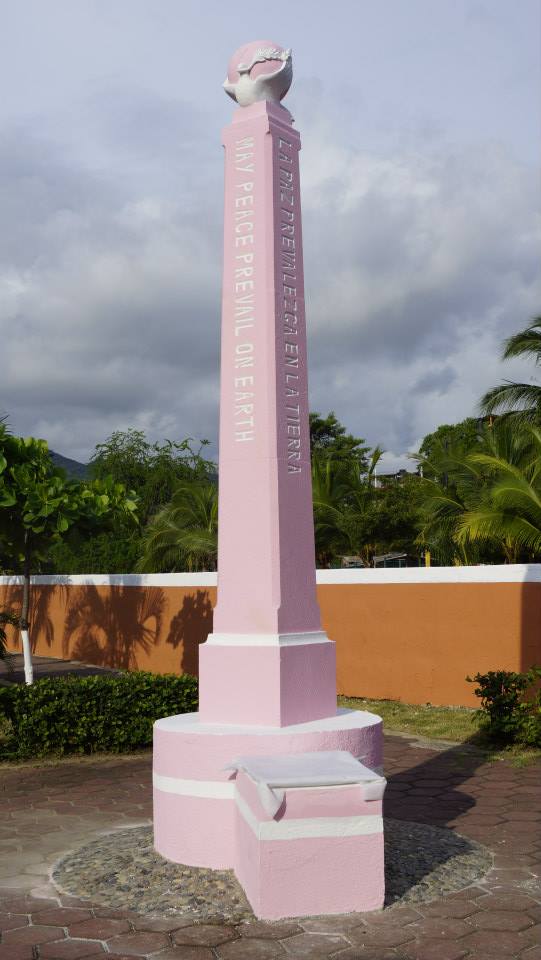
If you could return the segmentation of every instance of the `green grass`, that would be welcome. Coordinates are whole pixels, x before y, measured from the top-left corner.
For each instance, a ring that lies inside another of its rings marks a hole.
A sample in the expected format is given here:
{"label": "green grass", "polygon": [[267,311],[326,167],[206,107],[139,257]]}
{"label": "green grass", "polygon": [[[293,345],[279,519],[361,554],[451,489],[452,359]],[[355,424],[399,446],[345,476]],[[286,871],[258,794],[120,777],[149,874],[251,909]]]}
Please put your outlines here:
{"label": "green grass", "polygon": [[541,759],[541,749],[518,745],[502,748],[487,740],[486,736],[481,732],[479,719],[474,709],[459,707],[455,708],[426,705],[413,705],[397,701],[339,697],[339,706],[369,711],[381,716],[387,733],[401,733],[429,739],[440,740],[473,746],[486,752],[487,758],[492,761],[507,759],[517,766],[525,766]]}
{"label": "green grass", "polygon": [[397,701],[339,697],[340,706],[369,711],[380,715],[388,732],[395,731],[429,738],[460,742],[471,740],[472,736],[479,733],[479,722],[474,709],[441,707],[426,705],[413,705]]}

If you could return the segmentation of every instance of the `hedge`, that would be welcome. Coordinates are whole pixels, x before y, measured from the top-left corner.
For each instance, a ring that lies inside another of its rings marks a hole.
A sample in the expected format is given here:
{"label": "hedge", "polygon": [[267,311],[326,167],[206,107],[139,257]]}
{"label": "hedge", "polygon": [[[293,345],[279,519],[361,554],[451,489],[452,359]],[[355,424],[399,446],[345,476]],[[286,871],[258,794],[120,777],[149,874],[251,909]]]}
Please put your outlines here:
{"label": "hedge", "polygon": [[104,751],[119,753],[149,746],[152,742],[152,728],[154,721],[160,717],[197,710],[198,698],[197,679],[187,675],[156,675],[146,672],[132,672],[113,676],[68,677],[40,679],[30,686],[20,685],[0,686],[0,716],[7,733],[0,741],[0,759],[24,759],[44,756],[48,754],[85,753]]}

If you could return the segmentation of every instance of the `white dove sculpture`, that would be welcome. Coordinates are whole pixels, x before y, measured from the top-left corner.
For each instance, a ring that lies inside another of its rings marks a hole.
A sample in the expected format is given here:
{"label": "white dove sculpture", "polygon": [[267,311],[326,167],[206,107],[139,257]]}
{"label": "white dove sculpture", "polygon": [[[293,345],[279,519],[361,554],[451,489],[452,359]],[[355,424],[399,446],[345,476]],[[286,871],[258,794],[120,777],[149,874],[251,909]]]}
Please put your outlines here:
{"label": "white dove sculpture", "polygon": [[[279,102],[288,91],[292,81],[292,62],[291,49],[284,49],[276,47],[259,47],[253,51],[251,59],[245,63],[238,63],[234,71],[239,75],[236,81],[231,80],[231,67],[223,85],[225,92],[242,107],[248,106],[259,101],[268,101]],[[280,61],[280,66],[274,71],[267,73],[258,72],[257,76],[251,77],[251,72],[254,66],[268,61]]]}

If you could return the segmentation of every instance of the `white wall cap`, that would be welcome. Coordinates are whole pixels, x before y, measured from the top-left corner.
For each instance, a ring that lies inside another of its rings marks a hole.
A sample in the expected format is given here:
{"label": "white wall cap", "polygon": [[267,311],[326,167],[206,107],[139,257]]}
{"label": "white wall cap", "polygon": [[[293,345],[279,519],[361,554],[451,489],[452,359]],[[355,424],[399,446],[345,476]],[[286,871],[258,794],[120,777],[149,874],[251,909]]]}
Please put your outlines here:
{"label": "white wall cap", "polygon": [[[541,583],[541,564],[509,564],[469,566],[360,569],[322,569],[316,571],[317,584],[352,584],[369,585],[392,584],[487,583],[515,583],[530,582]],[[202,588],[217,586],[218,574],[212,571],[195,573],[144,574],[94,574],[34,576],[31,581],[37,585],[112,586]],[[0,576],[0,586],[9,586],[23,583],[21,576]]]}

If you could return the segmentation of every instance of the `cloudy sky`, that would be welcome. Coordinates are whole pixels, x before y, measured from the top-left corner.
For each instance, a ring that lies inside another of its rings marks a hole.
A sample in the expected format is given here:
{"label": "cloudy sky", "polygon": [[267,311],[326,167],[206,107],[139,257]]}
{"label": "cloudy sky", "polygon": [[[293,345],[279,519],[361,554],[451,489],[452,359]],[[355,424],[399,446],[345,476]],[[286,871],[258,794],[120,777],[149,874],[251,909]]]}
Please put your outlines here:
{"label": "cloudy sky", "polygon": [[220,131],[234,109],[220,88],[230,54],[243,42],[264,37],[294,48],[294,84],[286,101],[304,138],[301,158],[312,409],[335,412],[351,431],[385,447],[390,469],[434,427],[473,414],[481,392],[504,377],[531,377],[531,367],[499,363],[501,340],[541,312],[540,273],[539,0],[313,0],[294,0],[286,5],[255,1],[239,4],[205,0],[0,0],[0,407],[17,433],[44,436],[58,452],[83,460],[115,429],[141,428],[152,438],[217,437],[223,164]]}

